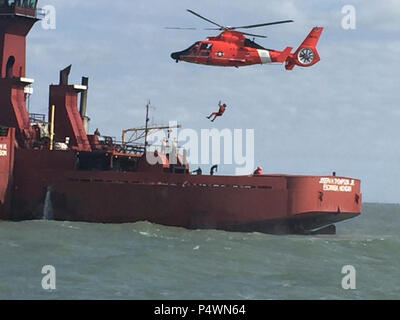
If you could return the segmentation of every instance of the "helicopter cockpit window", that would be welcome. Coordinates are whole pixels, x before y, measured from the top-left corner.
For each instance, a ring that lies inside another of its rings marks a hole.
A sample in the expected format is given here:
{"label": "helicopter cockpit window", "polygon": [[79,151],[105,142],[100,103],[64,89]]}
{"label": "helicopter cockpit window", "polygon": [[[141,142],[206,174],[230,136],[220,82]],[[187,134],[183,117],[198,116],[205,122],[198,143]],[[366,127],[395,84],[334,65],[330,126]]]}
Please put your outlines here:
{"label": "helicopter cockpit window", "polygon": [[210,50],[212,46],[212,44],[210,43],[202,43],[200,49],[203,50]]}
{"label": "helicopter cockpit window", "polygon": [[207,56],[211,53],[210,52],[212,45],[211,43],[202,43],[200,47],[200,56]]}
{"label": "helicopter cockpit window", "polygon": [[199,47],[199,45],[196,41],[196,43],[189,47],[188,49],[184,50],[184,52],[191,54],[195,54],[197,51]]}

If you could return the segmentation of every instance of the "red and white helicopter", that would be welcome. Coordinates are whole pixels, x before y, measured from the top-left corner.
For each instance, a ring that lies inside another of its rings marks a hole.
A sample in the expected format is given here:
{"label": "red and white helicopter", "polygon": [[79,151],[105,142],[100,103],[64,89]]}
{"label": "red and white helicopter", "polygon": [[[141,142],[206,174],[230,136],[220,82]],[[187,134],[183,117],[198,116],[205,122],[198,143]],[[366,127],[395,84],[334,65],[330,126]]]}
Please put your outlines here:
{"label": "red and white helicopter", "polygon": [[[316,46],[324,27],[314,27],[298,49],[292,54],[292,47],[287,47],[282,51],[267,49],[261,46],[253,41],[246,38],[245,35],[256,37],[265,38],[265,36],[243,32],[235,31],[238,29],[247,29],[292,22],[294,20],[288,20],[235,27],[221,25],[204,17],[193,11],[188,9],[187,11],[200,18],[217,26],[219,28],[209,28],[205,30],[222,30],[221,34],[214,37],[209,37],[202,41],[197,42],[185,50],[172,53],[171,56],[176,62],[183,61],[205,65],[238,67],[257,64],[280,63],[285,63],[286,70],[292,70],[296,65],[302,67],[308,67],[313,65],[320,61],[320,57],[316,49]],[[193,28],[167,28],[170,29],[195,29]]]}

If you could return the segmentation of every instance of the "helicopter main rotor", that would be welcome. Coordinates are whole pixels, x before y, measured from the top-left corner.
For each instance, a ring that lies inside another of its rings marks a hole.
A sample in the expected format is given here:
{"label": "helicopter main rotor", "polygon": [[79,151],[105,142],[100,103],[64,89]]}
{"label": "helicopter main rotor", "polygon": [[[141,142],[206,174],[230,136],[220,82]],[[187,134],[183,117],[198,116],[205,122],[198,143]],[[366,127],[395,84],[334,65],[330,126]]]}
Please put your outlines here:
{"label": "helicopter main rotor", "polygon": [[[241,26],[231,27],[233,26],[223,26],[217,23],[216,22],[204,17],[201,15],[189,9],[187,9],[188,12],[208,22],[217,26],[219,28],[207,28],[204,30],[217,30],[224,31],[242,29],[258,28],[259,27],[272,25],[288,23],[295,22],[292,20],[286,20],[257,24]],[[242,32],[243,34],[252,36],[257,37],[266,38],[266,36],[248,33]]]}

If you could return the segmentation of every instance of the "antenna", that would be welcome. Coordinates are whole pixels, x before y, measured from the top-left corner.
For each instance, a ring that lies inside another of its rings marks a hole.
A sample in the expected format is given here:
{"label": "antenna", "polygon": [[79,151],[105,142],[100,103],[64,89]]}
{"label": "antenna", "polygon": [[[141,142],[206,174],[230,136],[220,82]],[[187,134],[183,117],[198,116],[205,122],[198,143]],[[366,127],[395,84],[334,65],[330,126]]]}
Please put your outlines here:
{"label": "antenna", "polygon": [[[146,117],[145,126],[135,128],[131,128],[122,130],[122,148],[125,149],[128,143],[136,142],[144,138],[144,147],[145,153],[149,145],[148,141],[148,137],[154,133],[160,130],[168,130],[168,137],[170,134],[170,130],[173,128],[181,128],[181,125],[172,125],[174,126],[166,125],[149,125],[150,117],[149,115],[151,106],[150,99],[146,106]],[[126,137],[129,132],[131,133],[131,136],[127,138]]]}
{"label": "antenna", "polygon": [[145,132],[145,152],[147,151],[148,141],[148,134],[149,130],[148,127],[149,121],[149,119],[150,121],[149,116],[150,100],[149,100],[146,106],[146,115]]}

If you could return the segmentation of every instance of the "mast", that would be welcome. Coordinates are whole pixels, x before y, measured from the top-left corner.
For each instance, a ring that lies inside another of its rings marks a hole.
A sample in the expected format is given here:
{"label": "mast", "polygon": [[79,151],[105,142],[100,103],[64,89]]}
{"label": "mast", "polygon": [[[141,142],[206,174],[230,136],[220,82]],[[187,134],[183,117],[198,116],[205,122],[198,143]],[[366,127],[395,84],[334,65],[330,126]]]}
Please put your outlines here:
{"label": "mast", "polygon": [[[144,138],[144,151],[146,152],[149,144],[148,141],[148,137],[152,134],[160,130],[168,130],[168,139],[170,134],[171,129],[176,128],[181,128],[181,125],[155,125],[149,126],[150,117],[149,119],[150,100],[146,106],[146,119],[144,127],[139,127],[126,129],[122,130],[122,147],[124,150],[127,146],[127,144],[141,140]],[[128,132],[132,133],[130,137],[126,138]]]}
{"label": "mast", "polygon": [[149,112],[150,100],[146,106],[146,115],[145,132],[145,152],[147,151],[148,141],[148,132],[149,134],[148,124],[150,119],[149,118]]}

